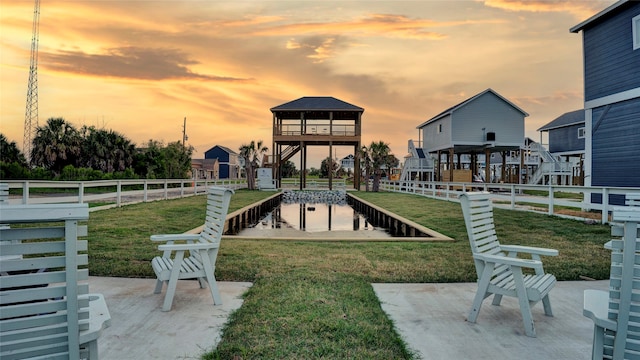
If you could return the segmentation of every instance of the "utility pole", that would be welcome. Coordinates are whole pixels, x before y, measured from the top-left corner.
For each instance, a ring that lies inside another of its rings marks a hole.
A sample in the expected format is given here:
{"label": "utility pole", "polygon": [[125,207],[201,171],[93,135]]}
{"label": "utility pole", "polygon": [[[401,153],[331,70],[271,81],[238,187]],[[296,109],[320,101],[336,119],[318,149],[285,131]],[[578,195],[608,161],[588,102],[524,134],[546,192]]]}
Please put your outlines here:
{"label": "utility pole", "polygon": [[30,162],[33,138],[38,126],[38,91],[37,70],[38,52],[39,32],[40,0],[35,0],[34,11],[31,48],[30,63],[27,94],[25,115],[23,141],[23,152],[28,162]]}
{"label": "utility pole", "polygon": [[182,138],[183,151],[185,148],[185,143],[187,139],[188,141],[188,137],[186,133],[186,117],[184,117],[183,128],[183,140]]}

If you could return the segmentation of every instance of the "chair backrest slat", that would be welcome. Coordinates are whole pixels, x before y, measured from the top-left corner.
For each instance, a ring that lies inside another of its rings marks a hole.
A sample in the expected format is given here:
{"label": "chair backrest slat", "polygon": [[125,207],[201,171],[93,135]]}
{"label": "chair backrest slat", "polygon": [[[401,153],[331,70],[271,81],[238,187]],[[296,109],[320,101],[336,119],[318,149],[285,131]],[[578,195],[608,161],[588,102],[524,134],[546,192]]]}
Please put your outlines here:
{"label": "chair backrest slat", "polygon": [[[611,243],[612,247],[610,278],[609,305],[608,318],[617,322],[617,327],[613,344],[605,343],[605,352],[613,353],[613,359],[625,359],[631,354],[638,355],[640,337],[637,321],[640,317],[640,258],[638,230],[638,223],[640,223],[640,207],[618,207],[613,210],[613,221],[624,225],[613,225],[612,230],[612,236],[621,232],[613,228],[618,227],[623,228],[621,240],[614,239]],[[613,349],[606,349],[612,345]]]}
{"label": "chair backrest slat", "polygon": [[223,232],[226,219],[227,211],[233,191],[232,189],[217,187],[210,187],[208,190],[206,215],[204,227],[200,237],[200,242],[213,243],[219,243]]}
{"label": "chair backrest slat", "polygon": [[88,208],[86,204],[4,205],[0,206],[0,218],[12,228],[0,228],[0,252],[4,257],[0,263],[0,358],[5,359],[36,357],[78,359],[80,355],[79,332],[88,328],[89,313],[88,288],[88,257],[86,253],[88,245],[86,240],[78,240],[78,236],[86,236],[86,227],[77,224],[88,219]]}
{"label": "chair backrest slat", "polygon": [[[460,195],[460,200],[471,249],[473,253],[499,255],[504,254],[500,249],[500,244],[496,235],[493,217],[493,211],[490,193],[486,192],[468,192]],[[476,261],[475,264],[478,277],[480,277],[483,270],[480,263]],[[497,269],[494,274],[502,272],[502,269]]]}

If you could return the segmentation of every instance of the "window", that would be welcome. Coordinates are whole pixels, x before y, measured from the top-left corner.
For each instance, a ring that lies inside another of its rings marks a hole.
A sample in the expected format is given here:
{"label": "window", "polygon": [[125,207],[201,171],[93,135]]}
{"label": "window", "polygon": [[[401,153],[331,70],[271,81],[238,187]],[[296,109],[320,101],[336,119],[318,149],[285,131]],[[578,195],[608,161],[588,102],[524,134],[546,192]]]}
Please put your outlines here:
{"label": "window", "polygon": [[635,50],[640,49],[640,15],[633,17],[632,19],[632,24],[633,44],[633,49]]}
{"label": "window", "polygon": [[442,133],[442,124],[438,124],[438,128],[437,132],[440,133]]}
{"label": "window", "polygon": [[578,129],[578,138],[580,139],[585,137],[585,128],[583,127],[579,128]]}

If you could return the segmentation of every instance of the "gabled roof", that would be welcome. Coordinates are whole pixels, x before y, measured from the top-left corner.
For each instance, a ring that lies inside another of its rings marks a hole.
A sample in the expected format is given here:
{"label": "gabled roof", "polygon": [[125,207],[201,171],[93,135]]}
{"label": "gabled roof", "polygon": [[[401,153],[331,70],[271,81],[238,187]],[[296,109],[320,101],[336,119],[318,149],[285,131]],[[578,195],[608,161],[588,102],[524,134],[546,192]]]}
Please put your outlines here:
{"label": "gabled roof", "polygon": [[303,97],[280,105],[275,107],[271,108],[271,112],[280,111],[303,111],[310,110],[333,111],[357,111],[364,112],[363,108],[356,106],[333,97]]}
{"label": "gabled roof", "polygon": [[216,148],[216,147],[221,149],[226,152],[230,154],[236,154],[237,156],[237,153],[230,149],[226,147],[219,145],[217,145],[213,147],[206,151],[204,152],[208,152]]}
{"label": "gabled roof", "polygon": [[424,122],[417,127],[418,130],[428,123],[436,120],[451,114],[455,111],[480,97],[489,92],[493,94],[520,112],[526,117],[530,115],[516,105],[505,98],[492,89],[488,88],[482,92],[462,102],[447,109],[430,119]]}
{"label": "gabled roof", "polygon": [[585,111],[582,109],[573,111],[567,112],[538,129],[539,132],[552,130],[553,129],[570,126],[570,125],[583,124],[585,123]]}
{"label": "gabled roof", "polygon": [[620,0],[598,13],[586,20],[575,26],[570,29],[570,32],[577,33],[585,28],[590,27],[594,25],[618,10],[622,6],[628,3],[632,2],[628,0]]}

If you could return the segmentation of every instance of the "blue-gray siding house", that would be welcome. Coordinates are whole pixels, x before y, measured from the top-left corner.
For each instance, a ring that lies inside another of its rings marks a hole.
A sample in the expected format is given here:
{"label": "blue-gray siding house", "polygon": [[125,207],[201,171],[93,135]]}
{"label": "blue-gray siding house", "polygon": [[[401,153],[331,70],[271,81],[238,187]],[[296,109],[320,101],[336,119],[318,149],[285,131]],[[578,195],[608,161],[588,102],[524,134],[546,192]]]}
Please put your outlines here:
{"label": "blue-gray siding house", "polygon": [[[488,157],[491,153],[518,150],[524,145],[525,133],[524,118],[529,114],[493,90],[489,88],[454,106],[445,110],[428,120],[417,126],[420,135],[423,140],[422,148],[425,153],[436,154],[440,166],[436,169],[436,178],[442,178],[442,181],[454,181],[454,173],[456,169],[455,155],[470,154],[473,159],[481,153]],[[449,179],[441,175],[445,168],[455,170],[449,173]],[[492,179],[489,167],[485,167],[485,179]],[[477,174],[479,170],[475,168],[476,160],[472,160],[472,173]]]}
{"label": "blue-gray siding house", "polygon": [[216,145],[210,149],[205,152],[205,159],[218,159],[219,167],[219,179],[237,179],[239,176],[240,164],[239,166],[238,154],[232,150],[224,146]]}
{"label": "blue-gray siding house", "polygon": [[559,156],[580,156],[584,154],[585,150],[585,121],[584,119],[585,111],[582,109],[565,113],[540,128],[536,131],[548,133],[548,150],[552,155]]}
{"label": "blue-gray siding house", "polygon": [[[585,119],[586,140],[585,145],[585,185],[590,186],[623,187],[640,187],[640,2],[636,1],[620,0],[599,13],[570,29],[574,33],[583,32]],[[591,201],[598,203],[602,201],[600,194],[593,194]],[[612,197],[608,200],[613,204],[621,203],[621,197]]]}

